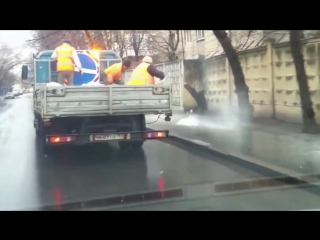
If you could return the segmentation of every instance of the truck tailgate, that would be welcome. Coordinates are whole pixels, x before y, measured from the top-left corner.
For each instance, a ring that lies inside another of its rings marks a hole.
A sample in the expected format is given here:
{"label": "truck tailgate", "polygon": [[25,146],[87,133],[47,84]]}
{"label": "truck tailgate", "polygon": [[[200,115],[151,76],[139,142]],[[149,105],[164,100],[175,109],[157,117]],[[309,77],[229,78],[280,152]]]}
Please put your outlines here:
{"label": "truck tailgate", "polygon": [[71,86],[67,87],[61,86],[43,86],[35,93],[36,101],[36,110],[46,117],[65,116],[89,116],[112,115],[145,114],[172,114],[171,89],[171,85],[161,86],[130,86],[112,85],[110,86]]}

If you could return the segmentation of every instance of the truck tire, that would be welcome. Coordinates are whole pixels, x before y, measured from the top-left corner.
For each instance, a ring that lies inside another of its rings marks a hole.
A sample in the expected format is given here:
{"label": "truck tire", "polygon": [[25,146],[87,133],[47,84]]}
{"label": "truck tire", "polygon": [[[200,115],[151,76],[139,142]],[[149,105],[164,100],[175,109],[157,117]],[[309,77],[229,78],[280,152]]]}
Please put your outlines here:
{"label": "truck tire", "polygon": [[52,146],[47,145],[46,142],[46,137],[45,139],[46,134],[43,126],[42,121],[40,121],[39,128],[40,129],[36,129],[37,136],[36,134],[38,145],[38,149],[41,153],[43,155],[47,155],[52,153]]}
{"label": "truck tire", "polygon": [[119,142],[119,147],[121,151],[125,151],[130,150],[130,149],[134,151],[139,150],[142,148],[144,141],[133,141],[131,142]]}
{"label": "truck tire", "polygon": [[[36,114],[34,114],[35,118],[34,116],[34,126],[36,133],[37,136],[41,134],[40,128],[37,127],[37,125],[39,126],[40,119],[38,118]],[[36,123],[37,120],[37,124]]]}
{"label": "truck tire", "polygon": [[[142,146],[143,146],[144,140],[140,140],[138,141],[122,141],[118,142],[119,147],[121,151],[126,151],[131,150],[135,151],[137,150],[141,150]],[[145,115],[141,114],[141,115],[136,116],[136,120],[133,125],[132,130],[133,131],[145,131],[146,129],[146,124]]]}
{"label": "truck tire", "polygon": [[42,151],[43,154],[46,155],[52,155],[54,153],[53,148],[54,147],[44,144]]}
{"label": "truck tire", "polygon": [[128,151],[131,147],[130,142],[118,142],[119,148],[121,151]]}
{"label": "truck tire", "polygon": [[144,141],[133,141],[135,142],[131,142],[131,147],[134,149],[141,149],[144,143]]}
{"label": "truck tire", "polygon": [[37,136],[41,135],[41,133],[40,129],[38,129],[35,125],[35,131]]}

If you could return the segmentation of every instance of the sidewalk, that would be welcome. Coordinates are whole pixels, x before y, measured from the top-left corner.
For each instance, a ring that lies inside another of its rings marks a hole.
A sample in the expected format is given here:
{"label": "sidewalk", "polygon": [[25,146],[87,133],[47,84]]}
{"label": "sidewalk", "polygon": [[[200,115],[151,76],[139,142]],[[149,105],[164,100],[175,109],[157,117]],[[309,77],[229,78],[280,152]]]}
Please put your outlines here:
{"label": "sidewalk", "polygon": [[[168,129],[171,134],[175,134],[189,139],[202,141],[208,143],[215,149],[224,153],[250,158],[258,159],[259,161],[280,169],[285,169],[298,174],[307,174],[320,172],[320,135],[309,135],[301,133],[301,125],[283,122],[277,120],[267,119],[257,119],[256,122],[248,126],[243,126],[231,121],[217,120],[212,117],[205,117],[194,115],[188,116],[181,112],[177,114],[175,112],[171,122],[166,122],[162,120],[148,125],[152,129]],[[147,123],[152,122],[148,117]]]}

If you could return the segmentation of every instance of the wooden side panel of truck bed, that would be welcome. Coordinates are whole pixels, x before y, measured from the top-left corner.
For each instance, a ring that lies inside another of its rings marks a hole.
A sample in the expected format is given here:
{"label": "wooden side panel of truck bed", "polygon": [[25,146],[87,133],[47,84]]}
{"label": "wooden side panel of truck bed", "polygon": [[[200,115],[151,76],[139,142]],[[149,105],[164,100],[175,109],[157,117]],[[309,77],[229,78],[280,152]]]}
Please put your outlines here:
{"label": "wooden side panel of truck bed", "polygon": [[72,86],[68,87],[58,86],[41,86],[35,93],[35,110],[43,116],[48,118],[53,117],[84,116],[118,115],[143,114],[172,114],[171,90],[171,86],[128,86],[112,85],[110,86],[95,86],[91,87],[85,86]]}

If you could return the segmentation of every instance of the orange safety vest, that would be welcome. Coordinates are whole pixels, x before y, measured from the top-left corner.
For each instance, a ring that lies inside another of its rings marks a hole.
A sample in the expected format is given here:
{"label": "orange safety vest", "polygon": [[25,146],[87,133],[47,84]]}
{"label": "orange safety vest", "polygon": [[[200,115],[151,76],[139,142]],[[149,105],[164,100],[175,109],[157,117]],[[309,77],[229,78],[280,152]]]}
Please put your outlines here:
{"label": "orange safety vest", "polygon": [[56,48],[57,58],[57,72],[66,71],[74,71],[74,65],[72,55],[73,51],[75,51],[75,49],[69,45],[67,44],[62,44],[62,45]]}
{"label": "orange safety vest", "polygon": [[150,64],[142,62],[141,64],[136,67],[133,71],[130,79],[127,85],[151,85],[155,84],[155,82],[154,77],[149,74],[147,70]]}
{"label": "orange safety vest", "polygon": [[114,81],[119,81],[122,75],[122,63],[115,63],[104,70],[104,73],[106,77],[110,74],[113,76]]}

